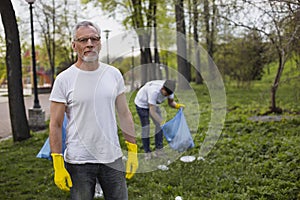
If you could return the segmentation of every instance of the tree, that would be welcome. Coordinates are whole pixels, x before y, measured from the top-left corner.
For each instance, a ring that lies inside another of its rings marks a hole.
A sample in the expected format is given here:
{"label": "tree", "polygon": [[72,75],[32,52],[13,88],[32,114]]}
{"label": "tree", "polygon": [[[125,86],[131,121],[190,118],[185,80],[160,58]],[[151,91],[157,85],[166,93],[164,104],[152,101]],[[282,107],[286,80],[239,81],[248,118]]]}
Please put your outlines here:
{"label": "tree", "polygon": [[[138,36],[138,40],[140,48],[140,64],[142,69],[141,80],[142,78],[141,85],[150,80],[159,78],[162,76],[159,68],[164,64],[164,66],[168,78],[168,65],[171,57],[168,51],[173,48],[175,40],[169,38],[168,33],[174,33],[174,24],[175,20],[174,17],[170,17],[170,15],[174,14],[174,3],[161,0],[132,0],[128,1],[118,0],[114,0],[110,1],[106,0],[82,0],[81,3],[95,2],[99,2],[101,6],[101,9],[113,16],[120,13],[126,17],[122,19],[122,22],[127,29],[134,29]],[[154,48],[150,48],[152,44],[154,45]]]}
{"label": "tree", "polygon": [[30,132],[27,119],[25,110],[25,106],[23,96],[22,79],[21,56],[19,33],[14,10],[12,4],[10,0],[2,0],[0,3],[0,11],[5,32],[6,48],[7,48],[6,55],[7,74],[8,84],[8,90],[9,106],[13,138],[14,141],[19,141],[27,139],[30,137]]}
{"label": "tree", "polygon": [[[40,33],[43,39],[43,43],[47,52],[48,60],[51,70],[51,81],[53,85],[55,74],[55,67],[59,65],[64,65],[60,63],[65,63],[69,64],[75,61],[73,50],[71,47],[72,33],[72,27],[76,24],[78,16],[77,15],[77,7],[73,5],[73,1],[62,0],[58,1],[50,0],[52,1],[45,1],[41,0],[36,3],[36,11],[37,19],[41,29]],[[63,57],[63,60],[59,59]]]}
{"label": "tree", "polygon": [[[102,9],[111,12],[116,12],[116,10],[123,13],[128,16],[123,20],[123,24],[127,27],[132,28],[136,31],[138,38],[140,49],[141,57],[140,55],[141,73],[141,85],[145,84],[147,81],[151,80],[156,79],[158,65],[155,63],[153,63],[153,58],[150,47],[151,37],[153,33],[153,28],[156,24],[156,18],[157,4],[158,0],[132,0],[128,1],[116,0],[112,1],[102,0],[97,0],[101,5]],[[86,3],[91,2],[91,0],[82,0],[81,3]],[[159,54],[155,54],[155,59],[159,61],[158,55]]]}
{"label": "tree", "polygon": [[181,89],[188,89],[190,88],[188,84],[191,80],[191,70],[189,66],[188,68],[187,61],[187,47],[186,32],[184,12],[184,7],[183,0],[176,0],[175,3],[175,7],[176,27],[176,34],[177,34],[176,38],[177,52],[177,58],[178,78],[178,88]]}
{"label": "tree", "polygon": [[[278,65],[277,72],[271,87],[271,104],[270,109],[268,113],[281,113],[282,109],[277,106],[276,101],[276,96],[280,81],[285,65],[286,61],[291,57],[292,53],[292,44],[297,41],[297,37],[299,33],[300,28],[300,24],[299,20],[295,20],[299,9],[300,3],[295,1],[269,0],[258,2],[244,0],[239,4],[234,4],[235,9],[231,9],[236,13],[236,19],[231,19],[225,16],[221,16],[225,19],[230,23],[236,27],[241,27],[257,31],[265,35],[266,39],[270,41],[276,51],[278,61]],[[258,17],[253,17],[253,12],[258,13]],[[248,13],[250,9],[252,12]]]}
{"label": "tree", "polygon": [[38,21],[42,31],[41,33],[43,38],[48,56],[48,60],[50,65],[51,71],[51,83],[53,84],[54,80],[55,66],[55,50],[56,46],[55,43],[56,17],[56,13],[57,7],[55,7],[55,1],[53,0],[50,2],[44,3],[43,1],[39,1],[36,5],[37,9],[36,13],[37,17],[37,21]]}
{"label": "tree", "polygon": [[[277,91],[280,81],[281,76],[283,72],[286,62],[291,55],[291,48],[294,41],[296,41],[296,36],[300,29],[300,21],[294,23],[294,14],[288,11],[293,7],[292,11],[293,10],[299,9],[299,5],[293,6],[290,2],[273,1],[269,0],[269,5],[274,14],[271,17],[275,29],[273,33],[268,35],[272,43],[275,47],[277,52],[278,58],[278,67],[276,75],[273,83],[271,87],[271,103],[270,112],[281,113],[282,109],[276,106],[276,97]],[[287,26],[291,26],[291,30],[288,32],[283,31]],[[286,15],[282,17],[282,13],[286,13]]]}
{"label": "tree", "polygon": [[[156,15],[157,3],[156,5],[157,0],[148,0],[147,4],[143,4],[142,0],[131,0],[131,13],[132,11],[131,20],[132,26],[137,32],[139,44],[140,45],[141,61],[140,61],[142,68],[142,75],[141,79],[142,79],[141,85],[143,85],[150,80],[157,79],[156,75],[157,67],[156,63],[152,63],[152,59],[153,61],[150,45],[152,33],[152,27],[155,25],[154,29],[156,34]],[[155,58],[158,59],[158,57]]]}

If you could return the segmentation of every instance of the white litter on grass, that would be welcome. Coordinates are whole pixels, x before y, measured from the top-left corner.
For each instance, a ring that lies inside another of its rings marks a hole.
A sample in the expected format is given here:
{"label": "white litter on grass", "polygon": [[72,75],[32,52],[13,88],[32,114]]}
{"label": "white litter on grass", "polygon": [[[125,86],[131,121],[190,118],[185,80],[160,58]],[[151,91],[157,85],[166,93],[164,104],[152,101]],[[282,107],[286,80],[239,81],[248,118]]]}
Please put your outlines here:
{"label": "white litter on grass", "polygon": [[182,197],[180,196],[178,196],[174,199],[177,200],[182,200]]}
{"label": "white litter on grass", "polygon": [[206,160],[202,157],[200,155],[197,159],[197,160],[204,161]]}
{"label": "white litter on grass", "polygon": [[192,162],[196,159],[195,156],[184,156],[179,159],[183,162]]}
{"label": "white litter on grass", "polygon": [[165,171],[169,169],[166,165],[158,165],[157,168],[163,171]]}

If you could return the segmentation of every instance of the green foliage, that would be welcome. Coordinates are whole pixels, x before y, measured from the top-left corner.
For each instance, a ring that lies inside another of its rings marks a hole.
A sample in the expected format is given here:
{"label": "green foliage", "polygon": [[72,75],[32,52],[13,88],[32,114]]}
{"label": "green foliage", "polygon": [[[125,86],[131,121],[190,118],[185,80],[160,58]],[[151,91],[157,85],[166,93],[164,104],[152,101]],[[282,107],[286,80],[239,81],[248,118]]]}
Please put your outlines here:
{"label": "green foliage", "polygon": [[262,39],[257,32],[254,31],[247,34],[242,38],[233,38],[230,42],[219,45],[218,51],[215,56],[215,61],[218,67],[220,68],[224,75],[229,76],[231,79],[236,80],[240,83],[246,83],[250,81],[257,80],[261,80],[263,73],[263,66],[269,61],[266,57],[267,47],[262,41]]}
{"label": "green foliage", "polygon": [[[115,59],[112,61],[112,65],[116,67],[120,70],[122,74],[128,73],[132,68],[132,57],[130,56],[126,57],[123,57]],[[138,56],[136,57],[134,57],[134,64],[135,64],[139,63],[140,59],[140,57]]]}

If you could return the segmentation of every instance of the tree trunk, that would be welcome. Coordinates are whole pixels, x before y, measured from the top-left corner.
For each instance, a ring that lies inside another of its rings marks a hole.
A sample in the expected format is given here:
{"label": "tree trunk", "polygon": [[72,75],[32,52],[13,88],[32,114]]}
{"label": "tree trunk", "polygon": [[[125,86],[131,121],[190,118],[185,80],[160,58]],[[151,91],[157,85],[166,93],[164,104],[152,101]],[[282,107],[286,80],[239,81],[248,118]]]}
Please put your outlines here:
{"label": "tree trunk", "polygon": [[151,67],[152,66],[151,64],[152,58],[150,46],[150,36],[147,30],[143,30],[138,32],[139,42],[140,46],[141,58],[141,80],[141,85],[143,85],[151,79],[153,73]]}
{"label": "tree trunk", "polygon": [[6,55],[7,74],[8,84],[8,89],[9,107],[13,138],[14,141],[21,141],[30,138],[30,132],[26,115],[24,100],[23,95],[22,78],[21,55],[19,36],[19,33],[14,10],[12,4],[10,0],[0,0],[0,11],[3,25],[5,30],[6,46],[7,50]]}
{"label": "tree trunk", "polygon": [[200,48],[199,50],[200,45],[197,43],[199,43],[198,30],[198,5],[197,0],[193,0],[193,38],[194,38],[195,60],[196,76],[195,80],[196,84],[203,84],[203,80],[200,73]]}
{"label": "tree trunk", "polygon": [[280,80],[284,67],[285,63],[284,52],[281,52],[279,56],[279,61],[277,73],[272,86],[271,89],[271,105],[270,112],[273,113],[282,113],[282,109],[278,107],[277,108],[276,101],[276,95]]}
{"label": "tree trunk", "polygon": [[146,34],[146,38],[145,36],[146,41],[145,46],[147,47],[146,50],[148,63],[144,63],[148,66],[148,77],[147,81],[149,81],[157,79],[156,76],[156,66],[154,62],[153,64],[153,59],[150,46],[152,32],[152,28],[154,23],[154,5],[156,1],[157,0],[149,0],[148,8],[146,10],[146,28],[145,26]]}
{"label": "tree trunk", "polygon": [[216,23],[217,7],[214,0],[212,2],[212,14],[211,16],[210,11],[209,0],[205,0],[204,3],[204,12],[205,30],[207,51],[210,57],[213,59],[214,50],[214,46]]}
{"label": "tree trunk", "polygon": [[[190,37],[192,34],[192,22],[193,24],[192,17],[192,9],[191,0],[188,0],[188,32],[187,36],[188,40],[187,55],[187,68],[191,70],[192,66],[191,62],[192,58],[192,54],[193,44],[194,46],[193,41],[194,40],[190,39]],[[192,75],[190,75],[190,79],[189,82],[193,81],[192,80]]]}
{"label": "tree trunk", "polygon": [[157,10],[157,4],[155,0],[153,7],[153,19],[154,35],[154,59],[156,70],[157,71],[156,76],[158,79],[162,79],[162,73],[160,67],[160,60],[158,48],[157,31],[157,18],[156,14]]}
{"label": "tree trunk", "polygon": [[203,4],[204,14],[204,18],[205,28],[205,32],[206,46],[208,54],[210,55],[210,43],[211,45],[210,36],[210,17],[209,6],[209,2],[208,0],[204,0],[204,6]]}
{"label": "tree trunk", "polygon": [[215,0],[213,0],[212,3],[212,10],[211,25],[210,36],[209,53],[210,57],[211,55],[212,61],[214,57],[214,51],[215,53],[214,47],[215,37],[216,23],[217,7],[215,3]]}
{"label": "tree trunk", "polygon": [[[150,76],[149,69],[146,64],[152,63],[152,59],[150,45],[151,32],[148,30],[151,25],[149,20],[149,16],[147,16],[148,22],[148,27],[144,27],[144,22],[142,14],[142,9],[143,9],[141,0],[131,0],[133,7],[133,11],[132,18],[133,26],[136,30],[138,36],[138,40],[140,45],[141,59],[140,57],[141,67],[141,86],[142,86],[148,81]],[[153,5],[149,5],[150,8]]]}
{"label": "tree trunk", "polygon": [[186,59],[187,59],[186,35],[184,16],[183,1],[184,0],[176,0],[175,6],[176,26],[176,31],[177,37],[176,35],[177,51],[177,55],[178,75],[178,88],[181,89],[188,89],[190,88],[188,83],[190,82],[191,78],[190,68],[188,68]]}

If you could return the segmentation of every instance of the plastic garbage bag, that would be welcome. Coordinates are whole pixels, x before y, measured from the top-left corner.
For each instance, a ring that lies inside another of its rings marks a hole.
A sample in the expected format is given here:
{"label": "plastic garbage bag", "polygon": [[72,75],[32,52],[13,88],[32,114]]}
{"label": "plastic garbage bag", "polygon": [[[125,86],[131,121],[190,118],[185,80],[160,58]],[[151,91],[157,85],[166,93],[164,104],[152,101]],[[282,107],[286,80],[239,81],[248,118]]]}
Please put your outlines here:
{"label": "plastic garbage bag", "polygon": [[[49,141],[49,137],[48,137],[45,142],[43,146],[40,150],[36,157],[38,158],[42,158],[50,160],[52,160],[51,153],[50,145]],[[62,151],[63,153],[66,147],[65,141],[66,139],[66,129],[68,121],[66,115],[65,113],[64,118],[62,129]]]}
{"label": "plastic garbage bag", "polygon": [[174,118],[167,122],[161,127],[163,131],[163,133],[168,143],[171,148],[180,152],[186,151],[188,149],[194,147],[194,143],[188,126],[185,117],[183,113],[183,108],[180,108],[179,110],[174,117]]}

